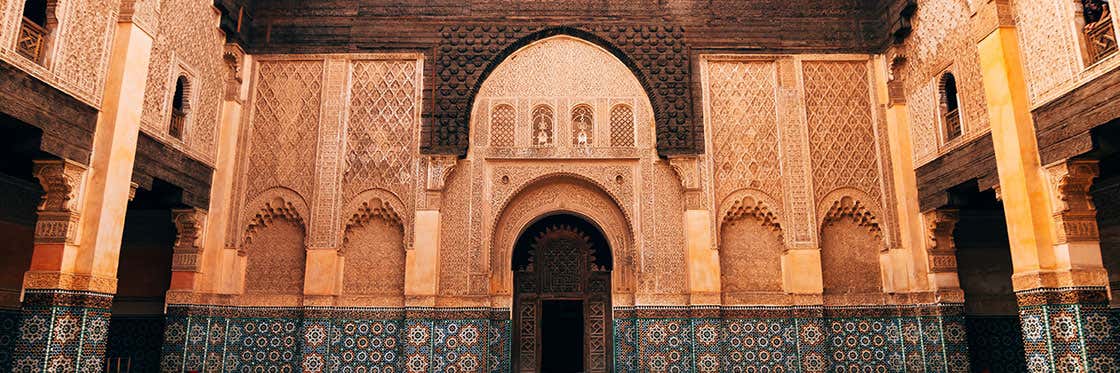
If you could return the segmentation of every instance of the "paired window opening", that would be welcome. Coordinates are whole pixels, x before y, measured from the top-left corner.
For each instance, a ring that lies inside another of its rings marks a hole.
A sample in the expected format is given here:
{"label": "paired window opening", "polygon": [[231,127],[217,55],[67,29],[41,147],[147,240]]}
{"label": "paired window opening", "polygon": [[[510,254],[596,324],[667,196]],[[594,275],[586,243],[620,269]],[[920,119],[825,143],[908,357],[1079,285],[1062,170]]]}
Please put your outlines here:
{"label": "paired window opening", "polygon": [[175,82],[175,89],[173,94],[170,120],[169,127],[169,136],[182,141],[190,108],[189,96],[190,92],[190,82],[187,77],[180,75]]}
{"label": "paired window opening", "polygon": [[1117,42],[1109,0],[1080,0],[1083,25],[1082,30],[1087,67],[1117,52]]}
{"label": "paired window opening", "polygon": [[44,64],[51,30],[55,23],[51,15],[55,0],[25,0],[24,5],[21,24],[17,38],[16,47],[17,52],[27,58],[37,63]]}

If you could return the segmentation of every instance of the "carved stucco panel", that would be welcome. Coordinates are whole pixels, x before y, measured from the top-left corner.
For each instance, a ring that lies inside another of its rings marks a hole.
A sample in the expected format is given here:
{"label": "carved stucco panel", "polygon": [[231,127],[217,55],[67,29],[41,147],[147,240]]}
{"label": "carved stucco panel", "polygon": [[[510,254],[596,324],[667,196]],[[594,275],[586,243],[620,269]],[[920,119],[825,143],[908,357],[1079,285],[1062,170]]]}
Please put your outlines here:
{"label": "carved stucco panel", "polygon": [[[163,0],[161,4],[153,0],[137,1],[137,5],[162,7],[158,28],[154,36],[141,120],[142,129],[150,135],[212,166],[216,158],[217,136],[222,99],[228,75],[226,65],[222,58],[225,42],[224,36],[218,29],[219,16],[210,3],[185,0]],[[190,111],[188,115],[188,126],[184,131],[184,140],[173,139],[169,134],[171,102],[179,73],[185,73],[190,80]]]}
{"label": "carved stucco panel", "polygon": [[1074,36],[1074,0],[1052,0],[1048,1],[1012,1],[1013,13],[1017,28],[1022,60],[1027,77],[1028,92],[1033,103],[1037,104],[1041,96],[1063,83],[1073,79],[1078,72],[1080,47]]}
{"label": "carved stucco panel", "polygon": [[881,194],[878,137],[874,125],[867,61],[804,61],[803,66],[807,116],[809,125],[809,135],[814,189],[820,203],[823,196],[841,187],[853,187],[868,194],[878,204]]}
{"label": "carved stucco panel", "polygon": [[760,190],[781,200],[781,179],[779,159],[779,132],[777,127],[776,84],[776,67],[774,61],[756,61],[712,61],[704,68],[707,74],[705,88],[708,92],[706,102],[709,106],[708,122],[711,135],[711,150],[714,175],[715,201],[722,203],[727,196],[737,190],[747,188]]}
{"label": "carved stucco panel", "polygon": [[[982,77],[979,65],[979,51],[971,32],[972,26],[976,22],[967,4],[954,0],[931,0],[922,4],[912,19],[914,30],[900,49],[905,51],[903,55],[906,59],[896,78],[902,79],[911,116],[912,136],[916,166],[920,166],[953,147],[985,133],[990,129]],[[938,80],[944,72],[951,72],[956,80],[962,113],[964,136],[948,144],[943,141],[940,132]]]}
{"label": "carved stucco panel", "polygon": [[79,94],[98,103],[103,93],[105,74],[107,69],[110,50],[120,4],[116,1],[84,0],[61,1],[56,11],[59,22],[58,29],[53,34],[58,36],[53,51],[54,55],[52,69],[58,81],[68,86]]}
{"label": "carved stucco panel", "polygon": [[936,80],[930,80],[925,84],[920,86],[912,92],[907,102],[911,123],[911,136],[915,163],[920,165],[936,157],[938,153],[939,130],[938,125],[938,96]]}
{"label": "carved stucco panel", "polygon": [[510,267],[511,255],[514,243],[521,231],[537,218],[553,212],[570,212],[586,217],[601,229],[609,242],[614,260],[613,280],[612,286],[617,293],[633,292],[634,258],[633,244],[637,241],[632,234],[632,223],[622,212],[617,200],[593,182],[577,175],[565,174],[553,174],[531,184],[517,193],[506,207],[495,214],[496,219],[489,244],[490,262],[489,272],[493,279],[492,283],[500,287],[490,290],[496,294],[510,294],[512,282]]}

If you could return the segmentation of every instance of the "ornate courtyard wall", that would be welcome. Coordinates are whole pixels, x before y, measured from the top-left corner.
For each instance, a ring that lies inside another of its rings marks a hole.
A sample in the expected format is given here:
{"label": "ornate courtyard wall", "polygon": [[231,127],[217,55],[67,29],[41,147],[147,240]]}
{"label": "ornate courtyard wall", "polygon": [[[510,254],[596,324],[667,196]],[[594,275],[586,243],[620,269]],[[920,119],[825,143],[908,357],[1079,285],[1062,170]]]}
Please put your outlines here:
{"label": "ornate courtyard wall", "polygon": [[[170,300],[163,358],[164,369],[281,367],[328,371],[342,367],[393,367],[411,370],[508,370],[512,345],[510,251],[521,229],[542,216],[563,211],[588,218],[606,234],[612,249],[613,356],[618,370],[698,369],[745,366],[811,370],[898,366],[941,371],[967,365],[960,305],[935,303],[909,282],[908,253],[897,228],[890,159],[873,60],[866,56],[707,56],[702,65],[709,155],[663,159],[656,154],[652,106],[631,70],[598,45],[562,35],[528,44],[491,73],[475,98],[471,126],[472,146],[465,159],[419,155],[417,143],[422,63],[419,55],[289,55],[255,56],[226,240],[219,260],[214,294],[199,293]],[[750,343],[768,340],[762,351]]]}

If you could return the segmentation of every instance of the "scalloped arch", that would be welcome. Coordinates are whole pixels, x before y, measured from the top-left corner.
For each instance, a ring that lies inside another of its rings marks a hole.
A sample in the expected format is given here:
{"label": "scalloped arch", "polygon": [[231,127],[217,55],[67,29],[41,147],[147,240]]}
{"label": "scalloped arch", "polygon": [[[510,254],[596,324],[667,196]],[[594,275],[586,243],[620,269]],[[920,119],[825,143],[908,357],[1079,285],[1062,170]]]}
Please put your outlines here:
{"label": "scalloped arch", "polygon": [[244,227],[241,243],[242,248],[252,240],[252,234],[271,223],[272,220],[279,218],[291,221],[300,225],[306,229],[304,218],[309,212],[306,202],[298,193],[291,189],[280,187],[275,187],[266,190],[251,201],[247,206],[253,206],[248,211],[255,211],[255,215],[242,217]]}
{"label": "scalloped arch", "polygon": [[[403,239],[402,243],[406,249],[411,249],[412,226],[410,216],[406,213],[402,200],[391,192],[380,188],[373,188],[360,193],[349,201],[342,211],[345,218],[341,232],[344,242],[351,228],[363,225],[374,219],[382,219],[401,230]],[[340,245],[340,249],[345,245]]]}
{"label": "scalloped arch", "polygon": [[867,228],[869,232],[873,234],[876,239],[883,239],[882,230],[878,217],[880,212],[874,206],[863,203],[871,198],[863,192],[852,188],[842,188],[829,193],[822,201],[822,205],[818,207],[821,230],[826,225],[846,217],[853,219],[858,225]]}
{"label": "scalloped arch", "polygon": [[780,212],[777,201],[765,193],[755,189],[740,189],[731,193],[720,204],[720,211],[718,217],[719,228],[722,233],[723,224],[746,218],[753,218],[759,220],[764,226],[777,233],[781,239],[783,232],[779,218]]}

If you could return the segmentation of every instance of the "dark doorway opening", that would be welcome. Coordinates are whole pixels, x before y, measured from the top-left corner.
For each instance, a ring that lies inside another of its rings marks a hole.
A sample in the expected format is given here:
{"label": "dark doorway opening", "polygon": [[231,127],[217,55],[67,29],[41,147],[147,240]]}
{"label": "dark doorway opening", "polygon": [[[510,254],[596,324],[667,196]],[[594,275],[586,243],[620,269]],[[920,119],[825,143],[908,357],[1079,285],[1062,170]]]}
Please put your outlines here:
{"label": "dark doorway opening", "polygon": [[541,370],[545,373],[564,373],[583,372],[584,350],[584,343],[583,302],[579,300],[542,300],[542,357]]}
{"label": "dark doorway opening", "polygon": [[950,206],[959,210],[959,219],[953,232],[958,268],[958,276],[965,300],[965,316],[972,372],[1026,371],[1025,356],[1020,325],[1018,305],[1012,286],[1013,265],[1005,215],[1002,203],[992,189],[980,190],[975,180],[950,189]]}
{"label": "dark doorway opening", "polygon": [[514,274],[514,327],[513,346],[514,372],[577,372],[606,373],[611,371],[610,271],[612,262],[609,244],[597,226],[581,217],[567,214],[556,214],[542,217],[523,231],[515,246],[512,258]]}

